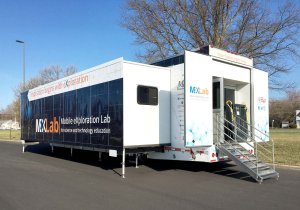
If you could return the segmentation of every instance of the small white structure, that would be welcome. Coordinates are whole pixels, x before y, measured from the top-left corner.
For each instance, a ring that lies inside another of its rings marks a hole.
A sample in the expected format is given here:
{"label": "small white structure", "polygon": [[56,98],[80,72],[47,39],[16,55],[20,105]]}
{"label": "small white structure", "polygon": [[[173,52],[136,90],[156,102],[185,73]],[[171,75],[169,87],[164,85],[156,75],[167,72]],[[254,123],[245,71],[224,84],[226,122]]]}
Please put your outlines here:
{"label": "small white structure", "polygon": [[289,122],[287,121],[282,121],[282,126],[280,127],[285,128],[289,128]]}
{"label": "small white structure", "polygon": [[10,120],[3,122],[0,127],[0,130],[7,130],[11,129],[16,130],[20,129],[19,123],[11,120]]}
{"label": "small white structure", "polygon": [[299,130],[300,126],[300,110],[296,110],[296,121],[297,127]]}

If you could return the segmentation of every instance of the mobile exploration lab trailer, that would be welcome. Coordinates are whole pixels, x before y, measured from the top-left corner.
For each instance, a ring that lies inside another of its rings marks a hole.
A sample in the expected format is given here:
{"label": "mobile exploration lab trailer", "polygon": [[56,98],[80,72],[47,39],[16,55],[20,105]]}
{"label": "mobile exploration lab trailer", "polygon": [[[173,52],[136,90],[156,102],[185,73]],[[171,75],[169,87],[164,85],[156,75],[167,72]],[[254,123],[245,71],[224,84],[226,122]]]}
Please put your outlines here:
{"label": "mobile exploration lab trailer", "polygon": [[78,149],[98,151],[100,155],[107,152],[111,156],[122,156],[122,175],[125,176],[125,158],[127,154],[147,154],[147,158],[154,159],[208,162],[216,162],[231,159],[252,177],[260,183],[265,179],[279,176],[274,167],[274,145],[269,141],[268,96],[268,74],[263,71],[253,68],[253,60],[248,58],[208,46],[193,52],[187,51],[180,55],[154,63],[150,65],[126,61],[120,58],[38,87],[32,89],[21,94],[21,139],[28,141],[36,141],[46,143],[50,143],[51,147],[67,147],[72,149]]}

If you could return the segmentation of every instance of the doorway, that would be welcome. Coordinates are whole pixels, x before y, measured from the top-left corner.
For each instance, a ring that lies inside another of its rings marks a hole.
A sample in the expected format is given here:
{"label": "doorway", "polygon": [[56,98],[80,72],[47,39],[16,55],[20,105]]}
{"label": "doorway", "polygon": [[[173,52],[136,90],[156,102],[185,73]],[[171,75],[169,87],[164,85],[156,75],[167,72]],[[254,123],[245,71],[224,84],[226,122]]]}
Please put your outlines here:
{"label": "doorway", "polygon": [[235,128],[234,123],[235,125],[234,115],[235,97],[235,88],[231,87],[224,87],[224,138],[226,141],[230,141],[234,140],[236,135],[235,132]]}
{"label": "doorway", "polygon": [[227,101],[229,100],[233,103],[231,104],[235,104],[235,88],[231,87],[225,87],[224,90],[224,103],[225,105]]}
{"label": "doorway", "polygon": [[221,135],[222,135],[224,127],[219,125],[223,124],[220,122],[224,115],[224,79],[222,78],[213,78],[213,89],[212,93],[213,117],[213,142],[214,144],[223,143],[224,140],[223,139]]}
{"label": "doorway", "polygon": [[[221,143],[225,142],[224,141],[224,137],[226,136],[232,136],[233,139],[234,130],[232,124],[226,125],[227,131],[224,130],[224,126],[220,126],[226,122],[221,122],[221,120],[225,118],[228,121],[232,122],[234,120],[232,119],[228,119],[233,116],[233,105],[234,105],[236,101],[235,94],[236,90],[235,87],[225,86],[224,88],[224,78],[213,78],[213,89],[212,93],[213,117],[213,140],[214,144]],[[230,103],[231,109],[227,104],[228,100],[229,101],[230,101],[229,105]],[[227,133],[227,135],[223,136],[224,132],[228,132]],[[229,135],[228,134],[229,132],[231,134]]]}

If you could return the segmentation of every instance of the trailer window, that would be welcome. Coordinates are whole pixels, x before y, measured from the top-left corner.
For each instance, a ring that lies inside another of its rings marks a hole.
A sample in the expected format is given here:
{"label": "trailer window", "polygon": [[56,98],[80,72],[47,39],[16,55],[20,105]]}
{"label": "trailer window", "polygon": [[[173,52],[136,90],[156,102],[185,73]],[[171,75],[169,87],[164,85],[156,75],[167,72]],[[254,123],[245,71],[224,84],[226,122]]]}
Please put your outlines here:
{"label": "trailer window", "polygon": [[220,109],[221,104],[220,99],[220,82],[214,82],[213,85],[213,109]]}
{"label": "trailer window", "polygon": [[156,87],[142,86],[138,86],[137,89],[137,103],[141,105],[158,105],[158,89]]}

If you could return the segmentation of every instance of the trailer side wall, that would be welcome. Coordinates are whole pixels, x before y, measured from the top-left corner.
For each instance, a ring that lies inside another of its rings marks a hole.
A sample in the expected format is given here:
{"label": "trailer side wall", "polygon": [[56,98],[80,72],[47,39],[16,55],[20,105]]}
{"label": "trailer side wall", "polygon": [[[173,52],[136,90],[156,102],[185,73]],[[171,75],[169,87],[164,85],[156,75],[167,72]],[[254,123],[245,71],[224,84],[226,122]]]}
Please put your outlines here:
{"label": "trailer side wall", "polygon": [[[120,78],[122,70],[122,62],[118,61],[107,66],[81,72],[80,75],[86,75],[85,84],[81,84],[76,78],[83,78],[77,74],[48,84],[31,90],[22,94],[22,103],[21,108],[22,116],[22,127],[21,138],[25,140],[81,146],[92,147],[107,149],[119,149],[123,147],[123,78]],[[98,83],[99,79],[104,82]],[[107,74],[110,70],[111,74]]]}

